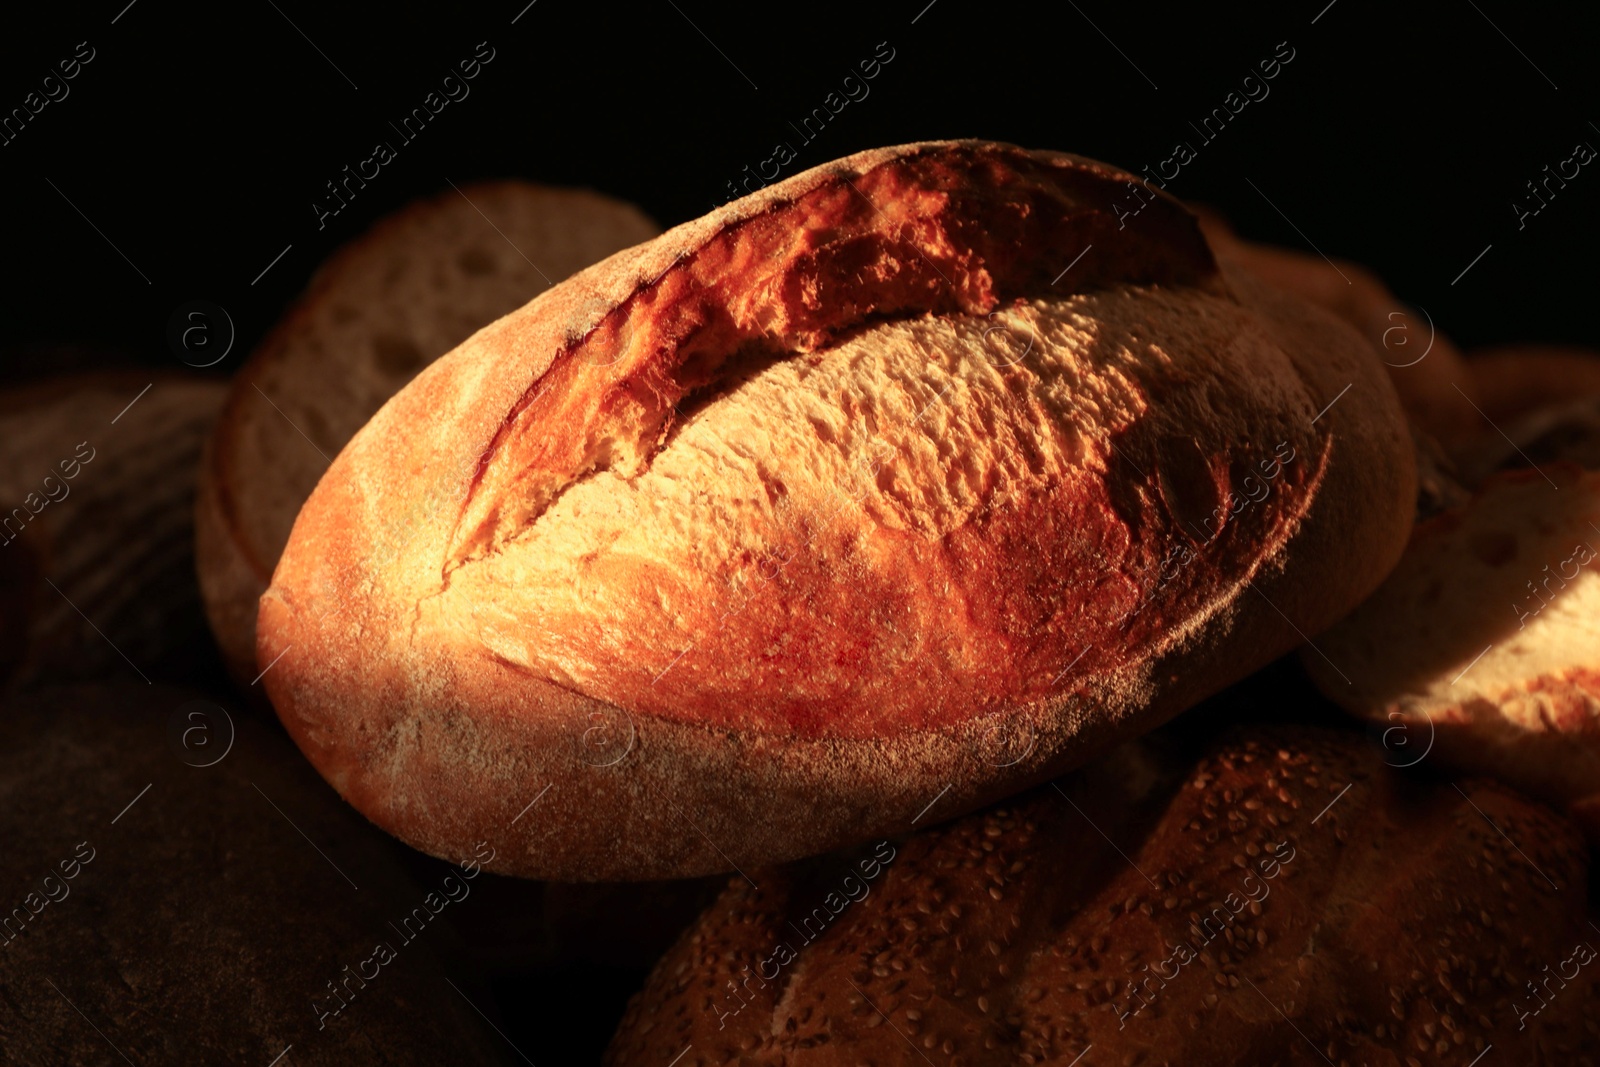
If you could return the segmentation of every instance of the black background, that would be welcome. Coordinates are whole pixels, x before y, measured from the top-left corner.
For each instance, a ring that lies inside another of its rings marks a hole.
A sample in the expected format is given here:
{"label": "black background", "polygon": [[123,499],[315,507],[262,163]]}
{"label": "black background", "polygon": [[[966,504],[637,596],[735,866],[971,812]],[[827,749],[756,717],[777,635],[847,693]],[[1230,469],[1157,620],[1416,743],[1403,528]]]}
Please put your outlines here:
{"label": "black background", "polygon": [[[334,7],[297,0],[248,0],[227,6],[114,0],[0,17],[0,115],[11,110],[85,40],[96,57],[0,154],[6,277],[0,288],[0,373],[15,378],[115,359],[179,368],[164,335],[175,308],[197,298],[225,307],[239,332],[230,356],[209,373],[235,370],[331,251],[404,203],[478,178],[517,177],[592,188],[636,202],[665,226],[694,218],[727,198],[727,183],[789,141],[801,153],[784,175],[866,147],[930,138],[983,137],[1079,153],[1137,170],[1166,158],[1180,139],[1200,150],[1168,190],[1224,210],[1244,235],[1366,263],[1467,348],[1520,340],[1600,344],[1592,312],[1600,166],[1588,167],[1520,231],[1512,206],[1530,181],[1584,140],[1600,148],[1594,57],[1596,19],[1568,4],[1479,0],[1395,7],[1367,0],[1167,7],[1088,0],[1048,5],[966,0],[718,7],[701,0],[656,0],[630,5],[518,0],[467,7],[415,4]],[[535,1062],[592,1057],[643,974],[612,971],[499,981],[500,1018]],[[323,230],[311,206],[341,169],[362,160],[481,41],[496,51],[464,100],[451,104]],[[1202,145],[1191,128],[1285,42],[1296,56],[1212,143]],[[869,87],[805,146],[792,128],[883,43],[895,53]]]}
{"label": "black background", "polygon": [[[635,201],[665,226],[688,220],[727,198],[726,183],[789,140],[801,153],[784,175],[864,147],[926,138],[978,136],[1076,152],[1136,170],[1165,158],[1180,138],[1200,151],[1168,189],[1225,210],[1245,235],[1367,263],[1466,347],[1518,340],[1600,342],[1589,314],[1600,184],[1588,167],[1519,232],[1512,204],[1544,166],[1566,158],[1580,139],[1600,147],[1593,55],[1596,20],[1571,5],[1478,0],[1394,8],[1368,0],[1174,8],[1103,3],[1031,5],[965,1],[720,8],[697,0],[608,5],[549,0],[459,7],[413,4],[335,8],[292,0],[206,5],[116,0],[21,17],[8,12],[0,39],[0,108],[9,111],[83,40],[97,56],[0,154],[8,266],[0,349],[12,365],[69,366],[62,343],[117,351],[147,364],[178,365],[164,338],[168,317],[186,300],[205,299],[227,308],[240,338],[218,373],[236,367],[330,251],[405,202],[477,178],[516,176],[593,188]],[[358,163],[481,40],[496,51],[464,101],[451,104],[323,230],[311,206],[344,165]],[[1202,144],[1190,128],[1284,41],[1296,57],[1211,144]],[[791,128],[886,40],[895,59],[808,145]],[[1489,245],[1494,247],[1454,286],[1450,282]]]}

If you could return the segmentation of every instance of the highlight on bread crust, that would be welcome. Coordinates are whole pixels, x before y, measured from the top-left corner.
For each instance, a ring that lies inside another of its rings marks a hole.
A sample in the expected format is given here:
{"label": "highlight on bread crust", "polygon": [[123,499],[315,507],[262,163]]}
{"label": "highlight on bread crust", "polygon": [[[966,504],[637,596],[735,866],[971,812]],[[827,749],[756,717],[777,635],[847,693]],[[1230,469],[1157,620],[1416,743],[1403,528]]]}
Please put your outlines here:
{"label": "highlight on bread crust", "polygon": [[480,332],[420,375],[351,440],[305,506],[261,608],[258,655],[274,705],[309,758],[367,816],[424,850],[450,852],[463,837],[503,841],[498,870],[567,880],[684,876],[811,854],[905,825],[925,807],[942,819],[1048,777],[1157,722],[1287,650],[1349,609],[1387,572],[1409,529],[1415,478],[1411,450],[1393,393],[1370,349],[1332,316],[1214,263],[1191,215],[1161,195],[1123,229],[1113,208],[1129,177],[1094,161],[988,142],[935,142],[864,152],[777,184],[587,270]]}
{"label": "highlight on bread crust", "polygon": [[206,449],[196,513],[198,569],[211,625],[233,676],[244,686],[256,678],[255,623],[258,607],[296,516],[334,455],[374,413],[424,367],[478,329],[527,302],[533,295],[622,247],[648,240],[660,231],[638,208],[599,194],[512,181],[473,183],[414,204],[384,219],[321,266],[306,291],[233,378],[225,410]]}
{"label": "highlight on bread crust", "polygon": [[1587,869],[1583,840],[1566,820],[1493,782],[1425,783],[1385,767],[1380,750],[1354,735],[1325,729],[1242,729],[1172,777],[1169,759],[1135,744],[1076,774],[950,824],[861,851],[738,876],[661,961],[631,1005],[603,1060],[611,1067],[657,1064],[844,1065],[875,1063],[1191,1064],[1435,1063],[1466,1067],[1491,1047],[1509,1062],[1575,1062],[1600,1031],[1590,1012],[1600,981],[1586,917]]}
{"label": "highlight on bread crust", "polygon": [[1420,525],[1396,569],[1370,599],[1316,642],[1327,658],[1303,656],[1314,679],[1330,698],[1388,732],[1397,764],[1431,759],[1448,766],[1496,776],[1574,813],[1593,840],[1600,844],[1600,576],[1600,474],[1567,462],[1491,475],[1470,502]]}

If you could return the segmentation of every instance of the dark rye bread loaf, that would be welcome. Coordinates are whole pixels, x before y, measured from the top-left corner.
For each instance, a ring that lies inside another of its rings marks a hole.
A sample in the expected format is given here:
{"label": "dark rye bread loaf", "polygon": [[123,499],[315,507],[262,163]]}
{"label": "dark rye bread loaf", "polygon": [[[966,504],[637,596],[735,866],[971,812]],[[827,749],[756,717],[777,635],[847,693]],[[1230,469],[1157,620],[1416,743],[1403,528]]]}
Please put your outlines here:
{"label": "dark rye bread loaf", "polygon": [[887,843],[867,858],[747,872],[758,888],[739,877],[662,961],[631,1005],[604,1061],[612,1067],[742,1065],[800,1067],[868,1064],[1007,1065],[1389,1065],[1467,1067],[1488,1052],[1496,1063],[1592,1064],[1600,1054],[1600,1025],[1592,1011],[1600,987],[1599,936],[1586,920],[1587,869],[1582,841],[1569,823],[1498,784],[1417,782],[1385,766],[1379,748],[1343,732],[1277,728],[1244,732],[1216,746],[1172,788],[1170,779],[1125,757],[1116,774],[1097,767],[944,827]]}
{"label": "dark rye bread loaf", "polygon": [[121,371],[66,376],[0,391],[0,681],[13,687],[122,674],[143,678],[166,666],[178,673],[192,668],[206,642],[204,618],[194,574],[194,508],[196,470],[203,442],[211,430],[227,388],[221,383],[167,372]]}
{"label": "dark rye bread loaf", "polygon": [[[495,1064],[504,1048],[440,966],[445,930],[410,917],[441,885],[411,885],[398,870],[385,841],[345,807],[276,733],[235,712],[230,727],[216,705],[179,689],[133,685],[52,688],[9,700],[0,711],[0,804],[6,814],[5,860],[0,882],[0,1062],[43,1067],[117,1063],[254,1064],[265,1067],[292,1045],[282,1064]],[[469,907],[471,880],[458,871],[442,908]],[[390,944],[395,956],[379,968],[369,963],[379,942]],[[457,975],[452,980],[487,1009],[482,993]],[[408,922],[409,942],[387,924]]]}
{"label": "dark rye bread loaf", "polygon": [[450,854],[465,840],[502,839],[497,870],[562,880],[676,877],[814,854],[900,826],[935,801],[942,819],[1051,776],[1160,721],[1289,649],[1351,608],[1388,571],[1411,525],[1415,472],[1404,420],[1373,350],[1330,314],[1216,265],[1191,215],[1159,196],[1122,230],[1115,212],[1127,175],[1090,160],[987,142],[939,142],[868,151],[796,176],[590,268],[479,333],[421,374],[350,441],[302,511],[260,611],[258,657],[273,704],[298,744],[343,795],[376,822],[427,852]]}
{"label": "dark rye bread loaf", "polygon": [[474,183],[412,205],[381,221],[322,265],[305,292],[236,374],[202,470],[197,514],[199,575],[211,624],[234,677],[243,685],[257,677],[254,632],[257,607],[298,512],[330,461],[361,425],[422,368],[482,326],[519,307],[554,283],[623,247],[654,237],[660,230],[634,206],[585,190],[558,189],[517,181]]}

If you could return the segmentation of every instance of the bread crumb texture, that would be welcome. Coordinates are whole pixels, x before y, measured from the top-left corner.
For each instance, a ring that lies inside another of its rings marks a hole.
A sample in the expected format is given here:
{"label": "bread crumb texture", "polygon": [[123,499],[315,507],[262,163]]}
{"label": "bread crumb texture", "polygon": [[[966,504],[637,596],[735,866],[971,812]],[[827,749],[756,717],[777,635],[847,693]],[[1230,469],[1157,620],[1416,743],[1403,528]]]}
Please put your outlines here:
{"label": "bread crumb texture", "polygon": [[[1324,692],[1358,714],[1404,734],[1417,759],[1431,741],[1438,756],[1458,766],[1496,774],[1545,799],[1570,804],[1595,796],[1600,770],[1600,476],[1568,462],[1492,475],[1470,502],[1421,526],[1396,570],[1367,602],[1318,642],[1349,677],[1349,684],[1306,658]],[[1600,819],[1591,811],[1586,826],[1600,840]]]}

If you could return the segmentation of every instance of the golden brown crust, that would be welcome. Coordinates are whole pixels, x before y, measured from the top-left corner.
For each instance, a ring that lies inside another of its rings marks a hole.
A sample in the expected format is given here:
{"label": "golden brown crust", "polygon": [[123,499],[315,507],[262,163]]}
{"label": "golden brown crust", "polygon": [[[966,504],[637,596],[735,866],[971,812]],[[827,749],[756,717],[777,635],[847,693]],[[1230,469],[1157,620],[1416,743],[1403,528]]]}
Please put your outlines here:
{"label": "golden brown crust", "polygon": [[[1241,735],[1214,748],[1177,788],[1155,788],[1142,800],[1122,782],[1080,774],[951,824],[867,852],[735,877],[720,899],[661,961],[631,1006],[604,1060],[613,1067],[678,1061],[685,1067],[739,1063],[762,1067],[871,1063],[1058,1064],[1175,1064],[1470,1063],[1490,1046],[1509,1062],[1572,1062],[1600,1036],[1590,1013],[1600,970],[1573,958],[1574,946],[1596,941],[1585,920],[1586,868],[1582,842],[1569,823],[1494,783],[1419,784],[1382,765],[1379,750],[1346,733],[1270,729]],[[1569,968],[1534,997],[1522,983],[1544,981],[1566,960]]]}
{"label": "golden brown crust", "polygon": [[[368,816],[427,851],[446,850],[464,834],[501,840],[504,871],[564,879],[672,877],[815,853],[907,822],[936,797],[941,818],[1052,775],[1241,676],[1336,618],[1382,577],[1409,530],[1415,472],[1395,398],[1368,348],[1328,315],[1240,276],[1219,277],[1182,208],[1158,199],[1132,224],[1137,261],[1123,260],[1112,206],[1123,177],[1100,164],[979,141],[878,149],[805,173],[595,266],[478,334],[416,379],[350,443],[306,506],[261,611],[258,656],[277,710],[312,761]],[[1044,352],[997,368],[961,347],[997,323],[1038,325]],[[879,438],[894,446],[906,477],[867,479],[866,496],[842,509],[834,483]],[[849,300],[812,307],[801,280],[817,262],[862,284]],[[771,417],[793,395],[814,398],[815,438],[788,443],[807,418]],[[717,386],[678,426],[671,411],[693,382]],[[787,555],[779,577],[749,579],[763,552]],[[1103,260],[1045,240],[1064,232],[1106,251]],[[802,524],[832,497],[837,521],[816,533]],[[730,613],[729,577],[751,593]],[[807,394],[841,370],[840,393]],[[840,239],[834,246],[805,227],[811,217]],[[517,816],[548,785],[538,818]],[[645,499],[643,534],[625,509]],[[757,351],[741,336],[771,323]],[[892,361],[922,352],[920,374]],[[1048,295],[1091,280],[1102,288]]]}
{"label": "golden brown crust", "polygon": [[[1114,174],[1065,156],[950,144],[937,151],[915,149],[857,156],[852,167],[827,166],[737,202],[633,254],[653,266],[671,249],[672,257],[652,282],[617,260],[569,291],[589,298],[576,337],[555,308],[528,323],[534,332],[508,340],[534,360],[532,379],[511,407],[480,461],[446,568],[488,553],[533,523],[559,492],[602,465],[638,472],[672,431],[680,401],[728,376],[727,362],[752,348],[766,358],[817,351],[847,332],[876,320],[922,314],[987,313],[1004,299],[1120,284],[1216,285],[1215,265],[1194,223],[1170,197],[1154,201],[1151,214],[1126,233],[1107,205],[1122,189]],[[1096,245],[1103,250],[1058,273],[1052,251]]]}

